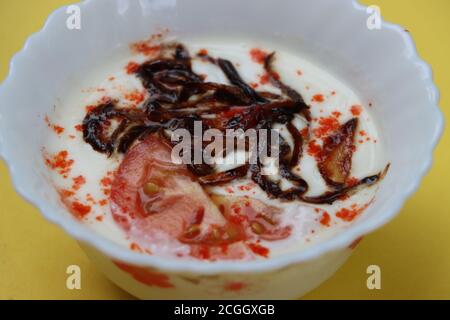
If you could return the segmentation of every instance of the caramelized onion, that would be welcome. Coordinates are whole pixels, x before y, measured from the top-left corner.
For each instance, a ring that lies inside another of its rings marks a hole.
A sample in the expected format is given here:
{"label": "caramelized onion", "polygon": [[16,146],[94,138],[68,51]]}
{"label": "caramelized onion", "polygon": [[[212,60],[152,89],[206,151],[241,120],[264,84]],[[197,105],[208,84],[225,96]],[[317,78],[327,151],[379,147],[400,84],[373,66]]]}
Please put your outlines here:
{"label": "caramelized onion", "polygon": [[[374,184],[382,178],[383,174],[368,177],[351,186],[346,185],[350,172],[354,146],[353,142],[358,122],[356,118],[349,121],[334,133],[325,139],[323,149],[317,160],[320,173],[331,188],[329,192],[317,197],[304,196],[308,189],[308,184],[292,170],[301,160],[305,140],[292,122],[296,114],[302,114],[309,126],[311,120],[309,108],[300,93],[283,83],[273,66],[275,53],[268,55],[264,62],[264,69],[272,84],[281,90],[281,95],[255,90],[243,80],[236,69],[229,60],[212,58],[206,54],[200,57],[204,60],[217,65],[229,80],[229,84],[207,82],[192,70],[191,58],[187,49],[180,43],[169,43],[161,46],[161,52],[158,58],[143,63],[135,72],[149,94],[149,98],[137,109],[118,108],[114,101],[101,104],[86,114],[83,124],[83,139],[96,151],[110,155],[115,152],[126,153],[132,145],[149,134],[159,131],[161,138],[168,138],[162,133],[166,130],[186,129],[193,135],[195,121],[202,121],[204,130],[214,128],[223,132],[228,129],[271,129],[275,123],[285,124],[294,142],[293,149],[280,137],[281,143],[278,152],[279,163],[280,176],[293,184],[289,190],[282,190],[279,183],[262,174],[263,167],[260,159],[254,164],[247,164],[229,171],[217,173],[214,167],[206,164],[191,164],[186,166],[202,185],[213,185],[226,183],[249,174],[253,181],[272,198],[278,198],[282,200],[299,200],[310,203],[332,203],[362,187]],[[270,151],[271,144],[270,140],[267,147]],[[117,126],[112,130],[112,122]]]}

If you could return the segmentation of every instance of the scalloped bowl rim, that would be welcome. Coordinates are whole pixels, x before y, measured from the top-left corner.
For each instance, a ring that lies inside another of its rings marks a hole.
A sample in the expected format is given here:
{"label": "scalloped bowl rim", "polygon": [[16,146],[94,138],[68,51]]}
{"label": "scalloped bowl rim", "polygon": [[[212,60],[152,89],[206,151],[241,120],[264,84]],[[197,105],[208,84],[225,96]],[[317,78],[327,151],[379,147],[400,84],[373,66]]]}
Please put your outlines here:
{"label": "scalloped bowl rim", "polygon": [[[88,244],[114,259],[141,266],[153,267],[172,272],[189,272],[207,274],[223,273],[268,272],[317,258],[327,253],[343,249],[356,239],[369,233],[379,228],[394,218],[402,208],[406,200],[417,190],[422,179],[430,169],[433,161],[432,156],[444,129],[444,117],[438,105],[439,99],[439,92],[433,81],[432,68],[419,57],[413,39],[401,26],[382,20],[382,27],[398,33],[402,36],[406,51],[405,58],[411,62],[422,67],[424,79],[427,83],[427,88],[432,94],[429,104],[436,114],[436,129],[432,140],[429,145],[428,157],[420,169],[415,180],[397,196],[397,202],[381,214],[368,221],[363,222],[354,228],[341,233],[328,240],[301,251],[286,255],[278,256],[267,260],[247,261],[219,261],[211,263],[202,261],[169,260],[159,257],[143,255],[132,251],[100,236],[77,222],[67,218],[62,215],[53,213],[44,201],[34,197],[24,191],[18,181],[17,169],[14,163],[13,159],[9,159],[2,147],[0,138],[0,157],[3,158],[9,170],[16,192],[38,209],[46,219],[60,227],[77,240]],[[37,42],[44,37],[47,30],[51,27],[53,19],[69,6],[64,6],[54,11],[48,18],[43,28],[29,37],[21,51],[14,55],[10,63],[9,74],[0,87],[0,92],[6,84],[15,81],[15,66],[21,58],[28,54],[32,43]],[[360,4],[355,0],[351,0],[355,13],[366,11],[367,7]],[[85,6],[96,0],[85,0],[76,5]]]}

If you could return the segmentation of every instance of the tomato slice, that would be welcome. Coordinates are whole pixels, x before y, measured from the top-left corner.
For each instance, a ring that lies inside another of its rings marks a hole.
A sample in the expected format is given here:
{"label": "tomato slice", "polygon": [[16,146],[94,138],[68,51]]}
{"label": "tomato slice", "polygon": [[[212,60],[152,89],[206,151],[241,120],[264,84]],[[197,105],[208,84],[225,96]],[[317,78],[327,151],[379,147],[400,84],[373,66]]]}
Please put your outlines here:
{"label": "tomato slice", "polygon": [[174,164],[171,160],[171,148],[166,142],[156,135],[150,135],[145,140],[129,150],[119,168],[116,177],[113,182],[111,191],[112,213],[117,223],[127,230],[138,229],[143,233],[163,232],[173,238],[181,237],[188,227],[194,224],[200,225],[201,229],[205,229],[210,225],[225,225],[225,220],[217,208],[210,200],[200,185],[193,180],[187,168],[183,165]]}
{"label": "tomato slice", "polygon": [[281,240],[290,236],[292,229],[291,225],[281,226],[280,223],[279,217],[281,213],[281,209],[268,205],[259,200],[245,197],[236,197],[213,195],[212,199],[218,206],[220,210],[228,221],[241,225],[245,230],[248,239],[254,238],[266,240],[270,241]]}
{"label": "tomato slice", "polygon": [[191,175],[185,165],[175,164],[171,161],[171,146],[159,136],[155,134],[149,136],[129,150],[121,164],[112,185],[111,196],[111,208],[114,219],[135,242],[150,243],[167,248],[174,241],[189,246],[191,256],[202,259],[214,260],[219,259],[239,259],[252,256],[245,244],[246,240],[278,240],[288,237],[291,231],[290,227],[280,227],[277,216],[281,211],[257,200],[240,197],[209,196],[201,186]]}

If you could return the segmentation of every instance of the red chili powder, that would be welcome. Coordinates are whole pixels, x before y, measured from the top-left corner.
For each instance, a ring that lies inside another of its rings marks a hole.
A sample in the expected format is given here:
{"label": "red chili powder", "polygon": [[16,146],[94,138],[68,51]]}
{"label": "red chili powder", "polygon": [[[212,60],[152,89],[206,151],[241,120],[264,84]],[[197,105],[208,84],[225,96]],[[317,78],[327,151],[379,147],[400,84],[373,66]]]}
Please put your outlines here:
{"label": "red chili powder", "polygon": [[142,103],[140,102],[144,101],[145,97],[143,93],[136,90],[132,92],[130,92],[125,94],[125,99],[126,99],[133,102],[137,104]]}
{"label": "red chili powder", "polygon": [[257,62],[255,63],[263,64],[268,55],[268,53],[258,48],[254,48],[250,50],[250,54],[252,61]]}
{"label": "red chili powder", "polygon": [[315,128],[313,131],[315,135],[319,138],[320,138],[340,128],[340,124],[336,117],[330,116],[332,117],[325,117],[327,118],[321,117],[319,120],[319,127]]}
{"label": "red chili powder", "polygon": [[260,75],[260,84],[263,85],[268,84],[270,81],[271,76],[273,79],[278,80],[280,79],[280,75],[276,72],[274,72],[270,74],[266,73],[262,75]]}
{"label": "red chili powder", "polygon": [[343,114],[341,112],[337,111],[333,111],[332,114],[334,117],[338,118]]}
{"label": "red chili powder", "polygon": [[360,115],[362,111],[362,107],[359,105],[353,105],[350,110],[351,112],[354,116],[358,116]]}
{"label": "red chili powder", "polygon": [[347,222],[351,222],[352,221],[365,210],[369,206],[372,201],[370,201],[370,202],[366,204],[359,208],[356,204],[352,204],[350,208],[343,208],[336,213],[336,216],[341,219]]}
{"label": "red chili powder", "polygon": [[320,220],[320,223],[324,226],[329,227],[330,225],[330,214],[329,216],[328,212],[324,211]]}
{"label": "red chili powder", "polygon": [[107,187],[111,186],[112,182],[112,179],[108,177],[103,177],[105,178],[102,178],[100,182],[101,182],[102,186]]}
{"label": "red chili powder", "polygon": [[131,49],[136,53],[140,53],[143,54],[147,56],[152,56],[156,54],[160,51],[161,47],[160,45],[155,45],[153,44],[149,41],[140,41],[142,42],[138,42],[131,45]]}
{"label": "red chili powder", "polygon": [[85,184],[86,183],[86,179],[81,175],[72,179],[73,181],[72,189],[77,190],[79,190],[81,186]]}
{"label": "red chili powder", "polygon": [[133,243],[130,244],[130,248],[132,251],[139,252],[143,252],[141,248],[138,244],[133,242]]}
{"label": "red chili powder", "polygon": [[317,94],[313,96],[312,99],[313,102],[316,102],[320,103],[324,101],[325,99],[323,95],[321,94]]}
{"label": "red chili powder", "polygon": [[207,56],[208,54],[208,50],[203,48],[204,49],[200,49],[197,54],[200,56]]}
{"label": "red chili powder", "polygon": [[314,157],[319,157],[322,151],[321,147],[318,145],[317,145],[315,140],[311,140],[308,145],[308,149],[307,150],[308,154]]}
{"label": "red chili powder", "polygon": [[140,65],[135,62],[132,61],[130,62],[126,65],[125,69],[128,75],[129,74],[133,74],[139,69]]}
{"label": "red chili powder", "polygon": [[269,74],[266,73],[260,76],[260,84],[263,85],[268,84],[270,79],[270,78]]}
{"label": "red chili powder", "polygon": [[85,205],[77,201],[73,201],[75,202],[72,202],[71,209],[72,214],[77,218],[80,219],[84,218],[87,214],[89,214],[91,210],[91,206]]}
{"label": "red chili powder", "polygon": [[63,150],[54,155],[50,158],[46,158],[45,161],[48,167],[49,167],[54,170],[59,169],[58,173],[63,174],[67,174],[71,169],[72,164],[73,166],[74,160],[70,159],[68,159],[69,153],[65,150]]}
{"label": "red chili powder", "polygon": [[346,181],[347,185],[351,187],[352,186],[356,186],[354,185],[358,184],[359,180],[358,179],[354,177],[350,177],[347,181],[347,183]]}
{"label": "red chili powder", "polygon": [[75,193],[74,192],[70,190],[63,189],[58,191],[60,192],[59,193],[63,201],[67,198],[73,196]]}
{"label": "red chili powder", "polygon": [[65,129],[62,127],[58,125],[52,124],[49,119],[47,115],[45,118],[45,121],[49,128],[50,128],[58,135],[62,134],[63,133]]}
{"label": "red chili powder", "polygon": [[94,105],[89,105],[85,107],[85,109],[87,113],[91,112],[97,107]]}
{"label": "red chili powder", "polygon": [[308,138],[309,133],[309,129],[310,128],[306,127],[301,130],[300,131],[301,136],[305,139]]}
{"label": "red chili powder", "polygon": [[268,257],[270,251],[269,250],[269,249],[258,244],[254,243],[248,243],[247,246],[256,254],[266,258]]}

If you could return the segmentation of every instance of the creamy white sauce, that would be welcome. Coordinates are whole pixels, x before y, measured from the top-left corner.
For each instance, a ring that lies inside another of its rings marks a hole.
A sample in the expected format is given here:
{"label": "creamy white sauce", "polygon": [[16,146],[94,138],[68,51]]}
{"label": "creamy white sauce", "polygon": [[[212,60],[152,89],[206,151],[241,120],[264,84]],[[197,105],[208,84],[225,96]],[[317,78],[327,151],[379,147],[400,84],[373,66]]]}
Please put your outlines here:
{"label": "creamy white sauce", "polygon": [[[131,92],[143,93],[148,97],[140,81],[133,75],[126,74],[125,67],[131,60],[139,63],[144,62],[147,57],[130,53],[122,53],[106,61],[99,61],[98,66],[91,74],[87,74],[85,83],[79,88],[74,88],[70,94],[61,99],[62,103],[56,106],[54,113],[48,115],[50,122],[65,128],[62,134],[50,134],[45,150],[46,154],[53,154],[66,149],[74,163],[66,179],[53,170],[51,174],[57,189],[70,189],[73,183],[72,178],[82,175],[86,181],[71,199],[91,206],[91,211],[82,221],[90,228],[101,235],[117,243],[129,247],[132,242],[127,235],[113,220],[109,204],[100,205],[99,201],[108,199],[108,195],[103,193],[101,181],[108,173],[116,170],[121,160],[121,156],[108,157],[93,150],[82,138],[82,133],[76,130],[75,126],[81,123],[86,113],[86,106],[98,104],[99,100],[106,96],[118,101],[121,106],[126,107],[134,104],[129,98]],[[301,93],[307,104],[311,105],[312,118],[329,117],[335,110],[340,112],[339,122],[342,124],[354,117],[351,111],[353,104],[362,106],[357,133],[355,140],[356,150],[353,155],[351,177],[361,178],[375,174],[381,171],[384,165],[382,142],[379,138],[376,125],[369,112],[369,106],[365,105],[352,88],[337,79],[326,71],[326,66],[320,67],[311,63],[294,53],[269,44],[207,41],[203,39],[196,41],[183,41],[193,55],[201,49],[206,49],[211,56],[224,58],[233,62],[243,79],[248,83],[259,83],[260,76],[264,74],[263,65],[253,62],[248,51],[256,47],[268,52],[276,51],[275,68],[284,82]],[[289,238],[279,241],[261,241],[261,245],[271,249],[270,257],[299,250],[333,236],[351,224],[335,216],[341,208],[348,208],[354,204],[361,208],[375,196],[376,187],[366,188],[344,201],[339,201],[331,205],[314,206],[299,202],[282,202],[268,198],[265,192],[255,186],[248,191],[239,187],[251,183],[251,179],[234,181],[226,186],[209,188],[212,192],[225,195],[242,196],[246,195],[283,209],[281,216],[282,225],[293,225],[293,232]],[[317,168],[316,161],[309,155],[306,146],[302,159],[296,170],[309,184],[308,196],[319,195],[326,191],[327,187]],[[227,79],[219,68],[196,57],[193,62],[193,70],[199,74],[207,75],[206,81],[228,83]],[[154,254],[165,256],[173,256],[180,252],[187,256],[189,247],[166,238],[166,247],[160,244],[147,248]],[[292,140],[286,128],[281,125],[276,127],[291,146]],[[269,84],[258,85],[257,89],[279,93],[278,89]],[[320,223],[324,210],[330,215],[330,225],[326,226]],[[306,126],[304,120],[297,116],[293,124],[300,130]],[[313,101],[313,97],[319,94],[323,95],[324,102]],[[222,164],[221,170],[232,169],[233,165]],[[282,188],[289,188],[289,182],[282,181]],[[96,202],[89,202],[86,198],[89,194]],[[313,132],[319,123],[313,121],[312,128]]]}

